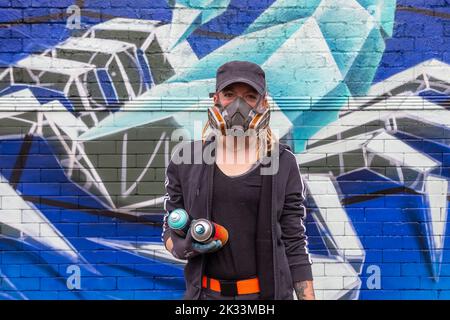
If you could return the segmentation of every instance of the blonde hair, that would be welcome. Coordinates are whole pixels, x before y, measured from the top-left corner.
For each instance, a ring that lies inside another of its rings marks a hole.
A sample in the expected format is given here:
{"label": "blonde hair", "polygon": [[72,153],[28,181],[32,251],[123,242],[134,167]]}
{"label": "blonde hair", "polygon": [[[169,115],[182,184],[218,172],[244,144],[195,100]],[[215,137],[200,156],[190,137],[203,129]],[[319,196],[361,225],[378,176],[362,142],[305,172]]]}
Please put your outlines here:
{"label": "blonde hair", "polygon": [[[262,153],[264,157],[270,157],[274,148],[277,144],[279,139],[272,131],[269,124],[265,129],[261,129],[257,134],[257,144],[256,142],[257,148],[256,152],[257,154],[257,159],[259,162],[261,153],[260,147],[262,144],[263,148]],[[218,133],[213,131],[215,130],[210,124],[209,119],[208,119],[202,130],[202,137],[203,145],[209,139],[211,135],[218,134]],[[267,108],[271,108],[269,103],[267,103]],[[270,113],[272,109],[269,109]]]}

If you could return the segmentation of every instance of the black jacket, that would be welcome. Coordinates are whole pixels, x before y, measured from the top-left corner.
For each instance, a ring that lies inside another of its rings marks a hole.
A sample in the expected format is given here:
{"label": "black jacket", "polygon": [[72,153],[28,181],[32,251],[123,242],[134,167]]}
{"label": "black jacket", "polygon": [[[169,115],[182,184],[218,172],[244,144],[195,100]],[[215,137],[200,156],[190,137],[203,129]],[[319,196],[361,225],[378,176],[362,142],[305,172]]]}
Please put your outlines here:
{"label": "black jacket", "polygon": [[[273,175],[263,175],[263,184],[258,215],[256,244],[258,276],[260,281],[260,299],[293,300],[293,283],[299,281],[312,280],[311,260],[307,247],[307,237],[305,233],[304,220],[307,212],[304,205],[305,197],[305,186],[300,174],[296,160],[288,145],[279,142],[275,147],[280,152],[274,152],[270,161],[264,166],[275,168],[273,160],[279,161],[278,169]],[[167,215],[176,208],[183,208],[194,218],[211,218],[211,204],[214,163],[206,163],[201,155],[205,152],[206,147],[216,147],[214,138],[203,144],[201,140],[184,142],[177,146],[166,169],[164,210],[165,210],[161,239],[165,242],[172,232],[167,224]],[[205,262],[204,254],[188,259],[184,271],[186,286],[185,299],[199,299],[201,288],[201,278],[203,274]],[[189,163],[180,163],[181,159],[190,159]]]}

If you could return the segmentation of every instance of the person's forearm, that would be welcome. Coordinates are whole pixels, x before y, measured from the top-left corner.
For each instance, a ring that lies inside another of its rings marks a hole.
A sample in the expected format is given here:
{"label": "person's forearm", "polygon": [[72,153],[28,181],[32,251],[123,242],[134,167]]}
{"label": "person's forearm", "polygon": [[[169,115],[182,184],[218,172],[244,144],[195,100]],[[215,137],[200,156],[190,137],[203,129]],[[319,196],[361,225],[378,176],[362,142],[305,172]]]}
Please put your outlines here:
{"label": "person's forearm", "polygon": [[294,283],[294,287],[298,300],[315,300],[315,297],[313,285],[313,281],[312,280],[308,280],[306,281],[302,281],[296,282]]}

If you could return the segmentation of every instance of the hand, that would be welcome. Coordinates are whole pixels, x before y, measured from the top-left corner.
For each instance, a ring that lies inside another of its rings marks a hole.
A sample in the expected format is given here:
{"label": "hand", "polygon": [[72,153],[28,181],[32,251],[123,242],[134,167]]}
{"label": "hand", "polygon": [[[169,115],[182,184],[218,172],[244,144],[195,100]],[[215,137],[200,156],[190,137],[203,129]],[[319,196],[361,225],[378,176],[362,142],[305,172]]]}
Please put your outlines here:
{"label": "hand", "polygon": [[201,254],[210,253],[214,252],[218,250],[223,246],[221,240],[216,240],[206,243],[200,243],[194,240],[189,229],[187,233],[186,238],[181,237],[174,232],[171,233],[171,236],[173,244],[172,254],[179,259],[187,259],[192,258]]}

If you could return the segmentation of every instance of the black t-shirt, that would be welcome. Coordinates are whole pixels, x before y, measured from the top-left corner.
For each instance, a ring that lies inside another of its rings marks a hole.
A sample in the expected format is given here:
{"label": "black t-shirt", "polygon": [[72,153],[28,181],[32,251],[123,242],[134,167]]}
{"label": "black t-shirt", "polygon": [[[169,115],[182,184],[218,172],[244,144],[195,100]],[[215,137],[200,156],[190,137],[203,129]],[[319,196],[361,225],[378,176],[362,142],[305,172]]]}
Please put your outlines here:
{"label": "black t-shirt", "polygon": [[213,253],[206,254],[206,259],[205,274],[210,277],[227,280],[247,279],[256,276],[256,248],[255,244],[256,234],[256,225],[262,179],[260,172],[260,163],[256,162],[251,169],[243,174],[236,176],[226,176],[215,163],[214,172],[214,177],[212,207],[212,215],[211,220],[223,226],[228,230],[229,236],[228,242],[219,250]]}

